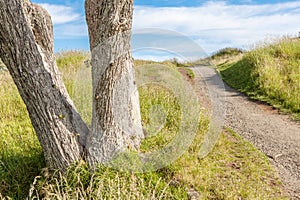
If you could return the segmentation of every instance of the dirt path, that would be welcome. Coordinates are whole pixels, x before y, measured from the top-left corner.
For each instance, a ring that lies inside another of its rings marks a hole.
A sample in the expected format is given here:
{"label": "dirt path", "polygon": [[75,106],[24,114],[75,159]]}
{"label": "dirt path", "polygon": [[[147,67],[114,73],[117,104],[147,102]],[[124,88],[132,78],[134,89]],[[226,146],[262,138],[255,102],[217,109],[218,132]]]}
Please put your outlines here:
{"label": "dirt path", "polygon": [[[270,158],[270,161],[277,170],[285,186],[287,194],[290,195],[291,199],[300,199],[300,124],[290,120],[288,116],[279,114],[278,111],[272,109],[272,107],[256,102],[251,101],[244,95],[236,91],[225,85],[226,105],[225,127],[229,127],[253,144]],[[192,69],[195,74],[195,85],[203,92],[208,96],[207,89],[210,87],[222,94],[222,85],[217,84],[217,74],[215,70],[207,67],[193,67]],[[205,102],[208,103],[207,99],[200,99]],[[209,85],[209,87],[205,87],[204,84]]]}

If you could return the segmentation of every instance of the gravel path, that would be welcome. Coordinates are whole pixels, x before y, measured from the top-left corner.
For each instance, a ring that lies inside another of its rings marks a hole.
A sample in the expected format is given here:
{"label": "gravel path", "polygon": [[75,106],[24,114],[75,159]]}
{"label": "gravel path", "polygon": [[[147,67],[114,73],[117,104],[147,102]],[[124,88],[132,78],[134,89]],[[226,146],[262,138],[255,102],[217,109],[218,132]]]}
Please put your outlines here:
{"label": "gravel path", "polygon": [[[300,124],[290,120],[288,116],[280,114],[271,107],[258,102],[254,102],[250,100],[244,95],[236,91],[225,85],[226,105],[225,127],[229,127],[254,145],[269,157],[272,164],[278,171],[283,183],[284,183],[287,194],[293,199],[300,199]],[[207,88],[213,88],[221,93],[223,88],[225,87],[216,82],[218,76],[214,69],[202,66],[192,68],[195,74],[195,82],[196,86],[204,96],[208,96],[208,92]],[[209,104],[207,100],[201,99],[205,104]],[[210,87],[202,87],[207,84]]]}

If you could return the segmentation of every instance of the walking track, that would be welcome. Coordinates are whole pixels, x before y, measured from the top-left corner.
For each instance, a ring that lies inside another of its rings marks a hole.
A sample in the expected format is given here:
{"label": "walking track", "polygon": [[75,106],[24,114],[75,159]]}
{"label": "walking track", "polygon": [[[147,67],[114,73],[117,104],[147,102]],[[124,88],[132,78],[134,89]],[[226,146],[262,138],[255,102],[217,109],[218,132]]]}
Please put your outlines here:
{"label": "walking track", "polygon": [[[270,162],[277,170],[285,187],[287,194],[293,199],[300,199],[300,123],[295,122],[290,119],[289,116],[281,114],[276,110],[271,107],[258,102],[254,102],[250,100],[244,95],[232,89],[225,84],[225,86],[221,85],[216,70],[205,66],[191,67],[195,74],[195,84],[198,89],[203,92],[204,90],[204,96],[209,97],[207,88],[211,88],[219,93],[224,93],[226,97],[225,104],[226,105],[225,126],[230,128],[247,140],[253,144],[270,158]],[[205,99],[200,99],[203,101],[209,104],[209,100]]]}

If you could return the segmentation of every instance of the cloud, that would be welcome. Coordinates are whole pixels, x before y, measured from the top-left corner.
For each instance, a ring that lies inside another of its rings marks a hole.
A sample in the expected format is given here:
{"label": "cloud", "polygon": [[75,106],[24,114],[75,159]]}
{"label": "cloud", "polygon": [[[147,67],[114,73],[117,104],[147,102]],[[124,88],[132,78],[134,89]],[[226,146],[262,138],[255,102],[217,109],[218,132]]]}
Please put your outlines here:
{"label": "cloud", "polygon": [[[237,5],[231,4],[225,1],[210,1],[195,7],[166,7],[136,6],[134,11],[133,28],[135,30],[146,28],[152,28],[169,29],[180,33],[192,39],[208,53],[214,52],[221,48],[228,47],[233,47],[248,48],[259,41],[271,36],[296,35],[300,28],[299,20],[300,16],[300,1],[271,4],[253,4],[254,0],[251,4],[241,4]],[[84,14],[72,7],[62,5],[46,4],[40,4],[49,11],[54,22],[55,39],[72,38],[88,38],[87,26],[84,18]],[[179,50],[181,44],[177,42],[173,45],[178,45]],[[171,44],[165,42],[166,46]],[[186,45],[183,49],[188,49]],[[249,3],[249,0],[243,0]]]}
{"label": "cloud", "polygon": [[145,29],[133,31],[132,40],[132,50],[138,52],[133,55],[139,55],[139,57],[147,52],[151,54],[152,56],[156,54],[156,57],[160,56],[171,58],[177,57],[182,60],[191,61],[199,59],[201,57],[206,57],[207,55],[199,45],[193,40],[185,35],[173,31],[158,29],[151,28],[149,29]]}
{"label": "cloud", "polygon": [[208,52],[212,52],[227,46],[242,47],[248,47],[259,40],[263,40],[266,36],[295,35],[300,28],[298,20],[300,17],[300,1],[292,2],[272,4],[254,5],[234,5],[219,1],[215,2],[211,1],[204,4],[198,7],[149,7],[137,6],[134,15],[134,29],[139,29],[147,27],[153,27],[174,30],[193,38],[196,41]]}
{"label": "cloud", "polygon": [[49,12],[52,18],[53,24],[56,25],[63,24],[76,21],[81,19],[82,17],[80,14],[76,13],[74,9],[71,7],[66,6],[62,5],[56,5],[52,4],[42,3],[43,4],[39,4]]}
{"label": "cloud", "polygon": [[87,26],[85,22],[84,16],[76,11],[75,8],[63,5],[60,5],[43,3],[39,4],[47,10],[51,16],[53,22],[54,28],[54,35],[56,39],[67,39],[80,38],[87,37],[88,33],[87,28]]}
{"label": "cloud", "polygon": [[68,39],[81,38],[88,37],[88,31],[87,26],[83,20],[82,21],[71,23],[57,25],[55,26],[54,24],[54,32],[55,38],[60,39]]}

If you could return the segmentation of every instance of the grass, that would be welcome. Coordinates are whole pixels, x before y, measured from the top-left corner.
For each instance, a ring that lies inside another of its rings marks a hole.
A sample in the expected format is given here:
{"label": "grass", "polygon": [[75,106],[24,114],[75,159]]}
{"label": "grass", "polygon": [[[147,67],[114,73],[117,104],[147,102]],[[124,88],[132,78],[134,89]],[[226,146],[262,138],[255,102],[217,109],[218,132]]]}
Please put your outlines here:
{"label": "grass", "polygon": [[224,48],[218,51],[211,56],[211,59],[215,59],[214,60],[218,58],[230,57],[238,55],[243,53],[244,51],[241,49],[235,48],[231,48],[227,47],[229,48]]}
{"label": "grass", "polygon": [[19,95],[17,89],[7,71],[0,71],[0,150],[0,193],[15,197],[21,197],[24,193],[24,185],[28,188],[33,181],[35,176],[38,175],[41,170],[45,165],[43,157],[42,150],[36,137],[24,104]]}
{"label": "grass", "polygon": [[63,175],[57,172],[50,176],[44,175],[37,178],[36,185],[32,185],[31,189],[30,198],[34,198],[59,199],[135,199],[139,200],[158,199],[183,199],[187,196],[184,187],[176,187],[169,184],[164,177],[163,172],[156,172],[144,174],[135,174],[127,172],[122,172],[103,166],[99,166],[97,170],[91,174],[86,163],[82,162],[72,166],[66,175]]}
{"label": "grass", "polygon": [[[0,187],[0,198],[9,197],[13,199],[37,198],[54,199],[188,199],[188,192],[193,189],[199,193],[202,199],[287,199],[281,192],[281,184],[276,174],[269,163],[267,157],[230,130],[224,131],[211,154],[202,160],[198,158],[200,147],[209,123],[208,118],[202,115],[196,136],[190,148],[178,159],[172,164],[157,171],[139,174],[138,173],[122,172],[101,165],[96,172],[89,172],[87,165],[83,161],[73,165],[65,175],[55,172],[49,172],[45,166],[42,151],[30,122],[26,109],[8,72],[0,71]],[[143,141],[141,149],[146,153],[161,148],[170,141],[178,129],[181,118],[181,111],[180,100],[170,90],[157,86],[146,86],[139,89],[143,124],[151,132],[158,132]],[[84,74],[88,68],[84,63],[87,54],[82,52],[66,52],[58,57],[58,64],[69,92],[73,98],[82,96],[76,91],[78,79],[81,86],[87,84],[88,78],[83,80],[77,74],[82,69]],[[80,97],[76,104],[80,108],[79,112],[87,114],[85,120],[89,123],[90,109],[87,103],[80,106]],[[151,107],[165,110],[164,118],[155,117],[153,122],[150,117],[152,112]],[[89,91],[80,90],[85,96]],[[147,61],[136,61],[142,64]],[[164,124],[163,128],[156,125]]]}
{"label": "grass", "polygon": [[[145,86],[139,89],[139,93],[141,101],[141,114],[143,117],[143,126],[147,133],[148,134],[146,139],[142,141],[141,151],[146,152],[155,149],[159,149],[163,147],[171,141],[179,130],[180,120],[180,106],[177,100],[170,91],[160,86],[156,85],[152,85],[150,86]],[[163,127],[159,127],[163,124]]]}
{"label": "grass", "polygon": [[243,92],[250,96],[252,98],[266,102],[285,112],[293,113],[296,118],[300,119],[300,59],[300,39],[283,38],[270,43],[266,43],[247,53],[238,61],[219,65],[219,69],[223,78],[230,86]]}
{"label": "grass", "polygon": [[269,163],[267,157],[256,149],[249,143],[245,141],[231,130],[225,130],[222,134],[213,151],[208,156],[201,160],[197,159],[197,153],[202,140],[201,135],[198,135],[189,151],[174,164],[174,167],[178,169],[175,174],[175,177],[187,183],[200,192],[203,199],[284,199],[280,191],[281,182],[274,176],[274,172]]}
{"label": "grass", "polygon": [[56,58],[59,69],[62,73],[63,80],[66,86],[67,90],[77,109],[83,119],[89,126],[91,125],[92,111],[92,84],[91,75],[90,56],[88,53],[79,51],[69,51],[65,52],[62,52],[56,55],[57,59]]}
{"label": "grass", "polygon": [[189,79],[193,80],[195,77],[195,75],[192,69],[188,68],[185,68],[181,67],[177,69],[179,70],[178,71],[182,73],[183,75],[188,77]]}
{"label": "grass", "polygon": [[194,63],[184,62],[179,62],[175,57],[174,59],[168,60],[161,62],[150,61],[144,60],[135,60],[135,66],[140,66],[156,64],[161,64],[165,66],[172,67],[170,68],[175,68],[179,71],[184,75],[188,76],[190,79],[194,79],[195,78],[195,74],[194,74],[193,70],[192,70],[187,67],[194,66]]}

